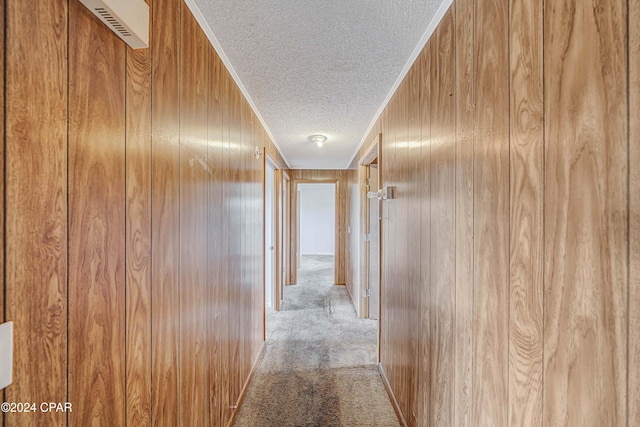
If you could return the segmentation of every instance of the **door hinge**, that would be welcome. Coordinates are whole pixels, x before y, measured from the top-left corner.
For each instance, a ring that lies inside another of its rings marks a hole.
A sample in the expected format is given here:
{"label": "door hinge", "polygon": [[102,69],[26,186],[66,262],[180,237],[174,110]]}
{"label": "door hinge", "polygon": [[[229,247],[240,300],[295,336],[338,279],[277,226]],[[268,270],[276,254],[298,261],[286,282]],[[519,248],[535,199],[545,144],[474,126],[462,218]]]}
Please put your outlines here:
{"label": "door hinge", "polygon": [[370,179],[368,178],[365,179],[365,184],[366,186],[370,186]]}
{"label": "door hinge", "polygon": [[370,289],[366,289],[364,293],[364,297],[366,298],[370,297]]}
{"label": "door hinge", "polygon": [[371,237],[370,233],[366,233],[368,234],[365,234],[365,242],[370,242],[371,238]]}

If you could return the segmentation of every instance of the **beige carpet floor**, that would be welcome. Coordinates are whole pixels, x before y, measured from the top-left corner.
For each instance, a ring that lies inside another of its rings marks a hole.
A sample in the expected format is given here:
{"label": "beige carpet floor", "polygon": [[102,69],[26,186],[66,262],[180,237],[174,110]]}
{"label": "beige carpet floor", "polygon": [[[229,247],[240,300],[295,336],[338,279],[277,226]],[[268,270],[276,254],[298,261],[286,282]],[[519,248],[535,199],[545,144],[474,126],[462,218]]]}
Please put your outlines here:
{"label": "beige carpet floor", "polygon": [[307,426],[391,427],[399,424],[376,366],[376,320],[357,319],[345,287],[333,285],[333,256],[302,256],[297,285],[286,287],[283,310],[268,316],[266,346],[235,422],[236,427]]}

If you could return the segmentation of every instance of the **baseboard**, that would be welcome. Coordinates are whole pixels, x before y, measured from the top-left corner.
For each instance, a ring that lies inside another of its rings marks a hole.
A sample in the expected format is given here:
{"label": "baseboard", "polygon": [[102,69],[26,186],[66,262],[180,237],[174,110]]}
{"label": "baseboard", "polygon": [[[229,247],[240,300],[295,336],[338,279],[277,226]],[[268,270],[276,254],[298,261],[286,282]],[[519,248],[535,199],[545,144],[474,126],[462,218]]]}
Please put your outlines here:
{"label": "baseboard", "polygon": [[350,287],[345,284],[345,287],[347,291],[348,295],[356,313],[356,316],[361,319],[360,314],[358,308],[355,303],[351,292]]}
{"label": "baseboard", "polygon": [[349,286],[348,285],[347,287],[345,283],[345,287],[347,291],[347,292],[352,303],[353,305],[353,297]]}
{"label": "baseboard", "polygon": [[254,374],[260,360],[265,347],[265,341],[263,341],[255,361],[245,382],[241,391],[236,407],[233,411],[229,420],[227,424],[227,427],[233,426],[236,417],[241,407],[244,398]]}
{"label": "baseboard", "polygon": [[333,253],[302,253],[299,255],[304,256],[334,256],[335,258],[335,254]]}
{"label": "baseboard", "polygon": [[407,427],[408,426],[395,395],[391,387],[385,371],[381,363],[377,363],[378,369],[381,376],[386,390],[390,398],[392,405],[397,416],[399,420],[403,427]]}

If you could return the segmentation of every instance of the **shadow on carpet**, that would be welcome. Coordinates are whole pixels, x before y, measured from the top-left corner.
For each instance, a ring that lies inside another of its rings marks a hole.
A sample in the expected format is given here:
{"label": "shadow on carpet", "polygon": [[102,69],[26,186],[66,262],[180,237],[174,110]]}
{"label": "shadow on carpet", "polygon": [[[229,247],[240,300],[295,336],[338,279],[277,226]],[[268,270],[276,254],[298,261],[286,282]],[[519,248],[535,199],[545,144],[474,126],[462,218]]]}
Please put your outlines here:
{"label": "shadow on carpet", "polygon": [[267,316],[267,340],[264,351],[235,422],[235,427],[300,426],[381,426],[388,427],[400,425],[391,404],[376,366],[376,321],[357,318],[345,287],[333,285],[333,256],[302,256],[298,277],[298,284],[285,288],[283,310]]}

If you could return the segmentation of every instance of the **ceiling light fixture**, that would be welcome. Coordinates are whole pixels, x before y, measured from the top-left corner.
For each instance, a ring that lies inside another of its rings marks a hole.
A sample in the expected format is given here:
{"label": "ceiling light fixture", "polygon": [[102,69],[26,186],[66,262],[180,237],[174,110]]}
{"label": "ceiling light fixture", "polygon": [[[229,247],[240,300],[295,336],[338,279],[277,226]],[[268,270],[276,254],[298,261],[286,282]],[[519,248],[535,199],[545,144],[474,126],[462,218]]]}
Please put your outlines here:
{"label": "ceiling light fixture", "polygon": [[310,137],[309,135],[309,140],[314,143],[319,147],[322,147],[324,143],[327,139],[327,137],[323,135],[311,135]]}

